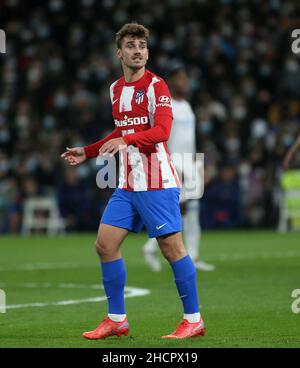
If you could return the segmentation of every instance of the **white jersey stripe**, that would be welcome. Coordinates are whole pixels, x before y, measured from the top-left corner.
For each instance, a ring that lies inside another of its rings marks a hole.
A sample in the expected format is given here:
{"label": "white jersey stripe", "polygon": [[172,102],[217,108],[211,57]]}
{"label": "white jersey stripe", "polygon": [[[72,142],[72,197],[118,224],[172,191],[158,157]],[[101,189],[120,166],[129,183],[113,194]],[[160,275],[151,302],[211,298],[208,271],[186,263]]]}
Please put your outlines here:
{"label": "white jersey stripe", "polygon": [[148,88],[147,94],[148,100],[148,106],[149,118],[151,127],[153,127],[154,123],[155,105],[155,93],[153,85],[156,81],[157,83],[157,78],[153,78]]}
{"label": "white jersey stripe", "polygon": [[119,152],[119,183],[118,187],[121,188],[123,188],[125,183],[125,166],[124,159],[126,155],[124,155],[124,151],[122,150],[120,151]]}
{"label": "white jersey stripe", "polygon": [[170,159],[170,164],[173,170],[173,174],[175,178],[175,181],[178,187],[181,187],[181,184],[178,176],[177,173],[176,169],[172,161]]}
{"label": "white jersey stripe", "polygon": [[111,84],[110,89],[110,97],[112,103],[114,99],[114,86],[116,85],[117,81],[115,81],[115,82]]}
{"label": "white jersey stripe", "polygon": [[131,172],[130,174],[131,178],[130,183],[136,192],[137,191],[146,191],[148,186],[147,185],[147,178],[143,162],[143,160],[138,148],[131,145],[127,147],[128,157],[128,163],[131,167]]}
{"label": "white jersey stripe", "polygon": [[134,94],[134,90],[135,90],[134,86],[124,86],[122,90],[121,97],[120,95],[119,112],[133,111],[132,110],[132,99]]}
{"label": "white jersey stripe", "polygon": [[157,144],[158,151],[157,154],[160,164],[161,171],[162,177],[162,182],[163,188],[168,188],[177,187],[176,181],[171,168],[168,162],[167,152],[166,151],[163,143],[162,142]]}

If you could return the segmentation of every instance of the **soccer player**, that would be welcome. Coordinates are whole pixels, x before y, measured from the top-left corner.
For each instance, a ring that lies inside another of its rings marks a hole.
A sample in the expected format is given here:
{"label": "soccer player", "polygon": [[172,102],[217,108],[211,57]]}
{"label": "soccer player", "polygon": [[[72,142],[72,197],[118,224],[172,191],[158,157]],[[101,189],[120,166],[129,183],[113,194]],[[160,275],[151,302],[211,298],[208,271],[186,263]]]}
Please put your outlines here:
{"label": "soccer player", "polygon": [[[170,153],[179,153],[182,155],[186,153],[196,154],[196,120],[190,104],[185,98],[188,91],[188,78],[183,66],[178,64],[171,67],[168,73],[168,83],[172,98],[173,122],[170,137],[167,144]],[[215,267],[199,259],[200,224],[199,223],[199,201],[200,193],[191,193],[183,188],[180,195],[180,200],[183,218],[184,237],[186,241],[187,250],[193,261],[196,269],[204,271],[213,271]],[[161,270],[161,264],[157,255],[157,242],[155,238],[150,238],[144,246],[143,252],[146,262],[153,271],[157,272]],[[184,168],[184,178],[188,180],[190,167],[182,167],[181,161],[177,163],[174,156],[173,160],[177,173]],[[201,180],[199,172],[196,180]]]}
{"label": "soccer player", "polygon": [[179,205],[180,185],[175,169],[169,157],[166,143],[170,134],[172,123],[172,113],[169,90],[164,80],[145,68],[148,58],[148,49],[147,44],[149,32],[144,26],[136,23],[130,23],[125,25],[116,33],[117,55],[121,63],[124,75],[110,86],[110,93],[115,129],[111,134],[96,143],[83,147],[68,148],[61,156],[73,167],[89,158],[101,155],[113,155],[120,150],[120,162],[119,185],[111,197],[101,218],[96,243],[96,249],[100,258],[103,283],[108,303],[108,314],[95,330],[82,334],[86,339],[101,339],[115,335],[128,335],[129,326],[125,310],[124,291],[126,276],[126,268],[119,248],[129,231],[138,233],[145,224],[149,237],[155,237],[164,256],[171,265],[179,295],[183,303],[184,317],[173,333],[162,337],[183,339],[205,334],[205,327],[199,311],[195,267],[183,244],[181,232],[181,218]]}
{"label": "soccer player", "polygon": [[286,171],[289,168],[290,162],[294,156],[296,152],[300,147],[300,134],[299,134],[296,140],[296,141],[290,148],[286,154],[284,159],[283,166]]}

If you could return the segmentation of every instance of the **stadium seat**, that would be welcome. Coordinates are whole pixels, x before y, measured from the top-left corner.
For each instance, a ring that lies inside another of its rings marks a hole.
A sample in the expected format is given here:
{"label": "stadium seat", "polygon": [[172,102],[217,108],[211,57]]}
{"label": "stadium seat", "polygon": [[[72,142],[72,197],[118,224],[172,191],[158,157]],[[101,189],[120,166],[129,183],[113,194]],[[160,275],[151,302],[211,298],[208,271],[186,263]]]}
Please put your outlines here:
{"label": "stadium seat", "polygon": [[65,224],[63,219],[61,218],[57,204],[55,199],[51,197],[35,197],[26,200],[24,206],[24,210],[22,226],[22,235],[28,235],[34,231],[40,232],[43,231],[49,235],[53,235],[65,232]]}

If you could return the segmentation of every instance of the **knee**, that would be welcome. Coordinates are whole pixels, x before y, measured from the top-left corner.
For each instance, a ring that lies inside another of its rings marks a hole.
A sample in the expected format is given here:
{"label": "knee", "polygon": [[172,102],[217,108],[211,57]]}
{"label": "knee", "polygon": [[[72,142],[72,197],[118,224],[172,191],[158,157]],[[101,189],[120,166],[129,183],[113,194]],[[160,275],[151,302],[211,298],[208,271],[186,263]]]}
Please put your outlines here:
{"label": "knee", "polygon": [[103,241],[101,238],[97,238],[96,242],[95,243],[96,251],[99,256],[103,256],[108,255],[110,254],[110,250],[111,248],[108,243],[108,242]]}
{"label": "knee", "polygon": [[173,262],[178,260],[187,255],[187,253],[182,242],[166,241],[160,241],[160,248],[165,259],[169,262]]}

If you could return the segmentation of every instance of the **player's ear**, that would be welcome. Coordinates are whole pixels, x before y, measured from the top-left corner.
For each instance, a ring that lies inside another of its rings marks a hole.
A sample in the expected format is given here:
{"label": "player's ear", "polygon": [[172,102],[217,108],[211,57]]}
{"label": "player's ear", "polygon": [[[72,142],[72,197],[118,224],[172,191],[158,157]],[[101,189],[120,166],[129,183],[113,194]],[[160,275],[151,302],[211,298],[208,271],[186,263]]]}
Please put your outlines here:
{"label": "player's ear", "polygon": [[123,55],[122,54],[122,50],[119,48],[117,48],[117,52],[116,52],[118,59],[122,60]]}

